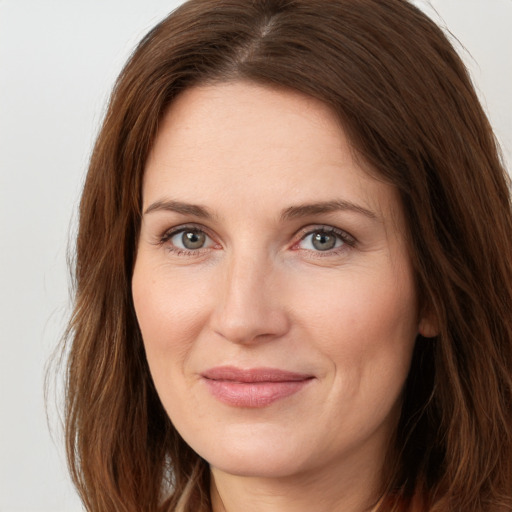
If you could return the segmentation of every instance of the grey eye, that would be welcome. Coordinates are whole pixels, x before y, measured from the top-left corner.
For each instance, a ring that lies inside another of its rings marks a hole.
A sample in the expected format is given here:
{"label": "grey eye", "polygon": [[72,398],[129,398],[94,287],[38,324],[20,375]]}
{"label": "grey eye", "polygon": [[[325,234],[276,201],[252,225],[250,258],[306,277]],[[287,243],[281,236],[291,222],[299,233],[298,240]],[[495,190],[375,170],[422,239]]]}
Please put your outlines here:
{"label": "grey eye", "polygon": [[343,235],[334,231],[315,230],[309,233],[300,241],[300,247],[307,250],[320,252],[324,252],[341,247],[345,242]]}
{"label": "grey eye", "polygon": [[335,247],[338,237],[333,234],[329,233],[321,232],[317,232],[312,235],[312,239],[311,241],[314,248],[320,251],[324,251],[329,250]]}
{"label": "grey eye", "polygon": [[206,241],[206,236],[203,232],[199,231],[185,231],[181,233],[181,242],[184,248],[192,250],[202,248]]}
{"label": "grey eye", "polygon": [[215,247],[215,244],[211,237],[202,229],[191,226],[189,227],[176,228],[174,231],[166,233],[162,238],[161,243],[166,245],[169,250],[175,252],[179,255],[190,255],[195,252],[199,253],[203,249],[210,249]]}

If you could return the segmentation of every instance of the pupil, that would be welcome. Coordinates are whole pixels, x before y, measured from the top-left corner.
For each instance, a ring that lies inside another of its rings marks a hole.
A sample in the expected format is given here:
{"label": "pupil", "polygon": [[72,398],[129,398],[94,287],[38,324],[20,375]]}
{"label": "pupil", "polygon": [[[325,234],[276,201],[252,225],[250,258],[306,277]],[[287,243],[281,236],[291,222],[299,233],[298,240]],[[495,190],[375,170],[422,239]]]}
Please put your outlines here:
{"label": "pupil", "polygon": [[188,249],[197,249],[203,246],[205,241],[205,237],[204,233],[197,232],[193,231],[184,232],[182,236],[182,241],[184,246]]}
{"label": "pupil", "polygon": [[316,233],[313,238],[312,242],[314,247],[319,250],[323,251],[331,249],[335,246],[336,241],[335,237],[329,234],[325,233]]}

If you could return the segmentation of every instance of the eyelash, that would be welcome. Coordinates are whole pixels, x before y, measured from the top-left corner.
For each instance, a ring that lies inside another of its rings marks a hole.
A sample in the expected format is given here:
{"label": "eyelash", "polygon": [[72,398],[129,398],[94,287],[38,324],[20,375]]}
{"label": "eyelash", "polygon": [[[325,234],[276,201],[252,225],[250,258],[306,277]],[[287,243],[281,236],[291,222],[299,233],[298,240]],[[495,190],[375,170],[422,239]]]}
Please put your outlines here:
{"label": "eyelash", "polygon": [[332,226],[319,225],[317,226],[309,226],[299,232],[299,240],[293,244],[292,249],[297,250],[301,249],[297,246],[308,237],[317,234],[334,235],[342,243],[341,246],[323,251],[318,250],[304,249],[315,257],[326,257],[340,254],[356,246],[356,239],[347,232]]}
{"label": "eyelash", "polygon": [[[325,251],[307,249],[303,249],[311,253],[316,257],[323,257],[337,255],[355,246],[357,242],[355,238],[347,232],[331,226],[320,225],[318,226],[310,226],[298,232],[299,240],[292,245],[292,250],[302,250],[297,246],[309,236],[317,234],[335,235],[338,240],[342,242],[342,245]],[[166,231],[159,239],[159,245],[167,245],[167,250],[178,256],[199,256],[206,250],[210,249],[210,247],[202,247],[194,250],[180,248],[169,243],[172,238],[182,233],[188,232],[203,233],[211,242],[213,239],[203,227],[194,225],[185,225]]]}
{"label": "eyelash", "polygon": [[182,233],[188,232],[203,233],[208,239],[212,240],[212,237],[208,235],[207,231],[202,227],[194,225],[186,225],[184,226],[180,226],[164,232],[159,241],[159,245],[167,245],[166,249],[178,256],[200,256],[207,248],[203,247],[193,250],[180,248],[169,243],[172,238]]}

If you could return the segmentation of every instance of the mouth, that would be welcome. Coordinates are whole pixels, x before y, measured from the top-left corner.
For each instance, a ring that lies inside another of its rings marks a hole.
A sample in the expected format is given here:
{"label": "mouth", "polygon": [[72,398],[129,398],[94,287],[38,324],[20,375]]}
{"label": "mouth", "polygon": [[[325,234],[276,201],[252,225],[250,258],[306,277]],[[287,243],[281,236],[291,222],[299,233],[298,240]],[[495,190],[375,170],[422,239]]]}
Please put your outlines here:
{"label": "mouth", "polygon": [[272,368],[263,368],[241,369],[230,366],[212,368],[202,373],[201,376],[212,395],[221,402],[234,407],[259,408],[267,406],[278,400],[287,398],[299,392],[314,379],[313,375]]}

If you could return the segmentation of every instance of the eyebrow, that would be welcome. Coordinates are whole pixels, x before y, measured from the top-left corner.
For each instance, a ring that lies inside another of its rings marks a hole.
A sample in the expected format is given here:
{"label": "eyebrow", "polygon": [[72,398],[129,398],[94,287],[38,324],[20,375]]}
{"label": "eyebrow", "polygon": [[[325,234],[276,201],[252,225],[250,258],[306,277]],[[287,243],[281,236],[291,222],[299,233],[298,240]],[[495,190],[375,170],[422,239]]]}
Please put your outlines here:
{"label": "eyebrow", "polygon": [[286,220],[339,211],[351,211],[365,216],[371,219],[377,219],[377,214],[368,209],[349,201],[337,199],[337,200],[292,206],[284,210],[281,216],[281,220]]}
{"label": "eyebrow", "polygon": [[169,211],[185,215],[190,215],[201,218],[210,219],[215,216],[210,212],[208,208],[201,206],[183,202],[170,200],[166,201],[160,200],[153,203],[144,211],[144,215],[156,211]]}
{"label": "eyebrow", "polygon": [[[289,207],[283,210],[281,216],[281,220],[288,220],[315,215],[340,211],[351,211],[365,216],[371,219],[378,219],[377,215],[372,211],[349,201],[339,199],[330,201],[304,204]],[[169,211],[184,215],[190,215],[204,219],[212,219],[214,216],[209,209],[203,206],[172,200],[160,200],[153,203],[144,211],[144,215],[157,211]]]}

